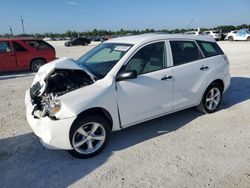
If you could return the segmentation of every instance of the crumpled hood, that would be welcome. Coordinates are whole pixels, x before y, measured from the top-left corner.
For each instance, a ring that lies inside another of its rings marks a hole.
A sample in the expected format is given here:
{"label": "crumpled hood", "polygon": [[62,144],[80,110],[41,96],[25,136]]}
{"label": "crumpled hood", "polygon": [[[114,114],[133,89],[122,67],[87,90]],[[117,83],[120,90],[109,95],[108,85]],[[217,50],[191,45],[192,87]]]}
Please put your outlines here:
{"label": "crumpled hood", "polygon": [[50,75],[55,69],[59,69],[78,70],[82,70],[88,74],[94,83],[95,79],[94,80],[95,76],[88,71],[88,70],[81,66],[77,64],[75,60],[68,58],[63,57],[46,64],[41,67],[35,76],[35,77],[31,85],[31,87],[37,83],[38,82],[39,82],[41,87],[40,92],[41,95],[45,89],[46,85],[45,81],[46,77]]}

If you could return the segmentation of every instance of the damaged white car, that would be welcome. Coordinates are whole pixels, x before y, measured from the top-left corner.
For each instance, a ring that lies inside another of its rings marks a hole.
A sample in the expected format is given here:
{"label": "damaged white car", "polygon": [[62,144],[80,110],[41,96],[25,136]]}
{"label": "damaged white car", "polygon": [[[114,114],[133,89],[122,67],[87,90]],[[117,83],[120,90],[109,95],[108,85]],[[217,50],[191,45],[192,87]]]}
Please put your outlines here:
{"label": "damaged white car", "polygon": [[111,131],[119,130],[141,122],[194,106],[206,113],[212,113],[218,108],[223,94],[230,84],[229,63],[226,56],[211,37],[184,35],[147,34],[147,35],[130,36],[112,39],[98,45],[76,61],[65,58],[56,60],[41,67],[36,75],[31,87],[26,93],[25,99],[27,120],[34,132],[47,148],[68,150],[74,157],[83,158],[91,157],[102,151],[109,139]]}

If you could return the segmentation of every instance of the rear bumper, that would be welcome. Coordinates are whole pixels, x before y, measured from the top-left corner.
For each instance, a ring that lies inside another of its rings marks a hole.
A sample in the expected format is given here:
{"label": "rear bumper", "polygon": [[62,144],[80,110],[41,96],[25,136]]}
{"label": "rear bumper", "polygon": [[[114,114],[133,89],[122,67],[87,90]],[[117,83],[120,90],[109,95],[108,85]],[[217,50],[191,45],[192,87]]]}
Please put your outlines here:
{"label": "rear bumper", "polygon": [[46,148],[53,149],[63,149],[68,150],[72,149],[69,138],[69,134],[70,128],[72,124],[76,117],[73,117],[65,119],[53,120],[48,117],[40,118],[36,118],[32,115],[32,111],[34,107],[30,102],[29,91],[27,91],[25,96],[26,112],[26,117],[29,124],[31,128],[35,134]]}

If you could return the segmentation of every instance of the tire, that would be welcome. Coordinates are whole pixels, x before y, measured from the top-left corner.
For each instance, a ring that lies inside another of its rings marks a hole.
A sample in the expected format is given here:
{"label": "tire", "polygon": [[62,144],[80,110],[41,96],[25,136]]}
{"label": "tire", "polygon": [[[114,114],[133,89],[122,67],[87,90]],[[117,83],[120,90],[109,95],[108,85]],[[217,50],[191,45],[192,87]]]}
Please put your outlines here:
{"label": "tire", "polygon": [[248,36],[247,41],[250,41],[250,37],[249,38]]}
{"label": "tire", "polygon": [[32,61],[30,68],[32,72],[38,72],[39,68],[46,63],[44,60],[40,59],[36,59]]}
{"label": "tire", "polygon": [[69,137],[71,145],[72,145],[73,149],[68,151],[73,157],[82,159],[87,158],[93,157],[99,153],[104,149],[108,142],[110,137],[111,131],[111,127],[107,120],[104,117],[100,116],[89,116],[87,117],[83,117],[76,120],[73,124],[71,128]]}
{"label": "tire", "polygon": [[215,83],[212,83],[206,90],[200,103],[197,107],[198,110],[204,113],[211,113],[215,112],[218,108],[221,102],[222,98],[222,88],[219,84]]}
{"label": "tire", "polygon": [[234,41],[234,40],[233,36],[231,36],[227,39],[230,41]]}

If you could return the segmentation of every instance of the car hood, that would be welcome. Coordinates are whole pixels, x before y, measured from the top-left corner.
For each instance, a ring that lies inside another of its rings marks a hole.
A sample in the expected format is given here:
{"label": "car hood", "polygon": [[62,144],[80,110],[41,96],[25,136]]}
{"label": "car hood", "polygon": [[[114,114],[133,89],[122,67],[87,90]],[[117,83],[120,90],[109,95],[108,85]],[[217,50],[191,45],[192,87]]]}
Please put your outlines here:
{"label": "car hood", "polygon": [[56,70],[65,70],[63,71],[71,70],[82,71],[87,75],[88,75],[93,82],[95,82],[95,76],[88,71],[85,67],[79,65],[75,60],[67,58],[60,58],[58,59],[53,61],[42,66],[37,73],[32,83],[31,88],[35,86],[34,85],[39,83],[39,94],[37,95],[41,95],[43,94],[45,90],[47,85],[46,81],[49,76]]}

